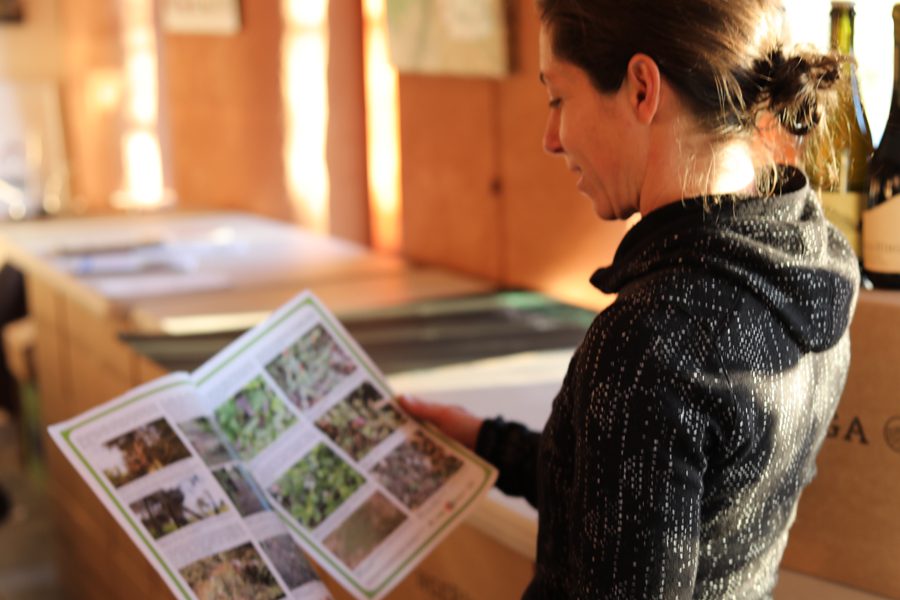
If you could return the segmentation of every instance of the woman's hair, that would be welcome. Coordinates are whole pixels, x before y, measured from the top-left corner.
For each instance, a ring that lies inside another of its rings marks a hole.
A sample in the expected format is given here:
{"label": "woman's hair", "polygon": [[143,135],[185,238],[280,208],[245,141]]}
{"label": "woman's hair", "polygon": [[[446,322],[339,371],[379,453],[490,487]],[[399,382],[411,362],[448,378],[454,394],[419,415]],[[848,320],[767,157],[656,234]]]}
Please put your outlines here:
{"label": "woman's hair", "polygon": [[803,154],[814,159],[826,171],[834,171],[833,156],[825,157],[827,125],[824,115],[836,99],[843,57],[811,50],[784,52],[784,8],[779,0],[537,0],[540,16],[551,37],[554,55],[583,69],[600,92],[613,92],[621,86],[631,56],[644,52],[655,60],[665,78],[674,86],[692,109],[701,126],[721,141],[756,133],[767,115],[772,115],[789,134],[805,139]]}

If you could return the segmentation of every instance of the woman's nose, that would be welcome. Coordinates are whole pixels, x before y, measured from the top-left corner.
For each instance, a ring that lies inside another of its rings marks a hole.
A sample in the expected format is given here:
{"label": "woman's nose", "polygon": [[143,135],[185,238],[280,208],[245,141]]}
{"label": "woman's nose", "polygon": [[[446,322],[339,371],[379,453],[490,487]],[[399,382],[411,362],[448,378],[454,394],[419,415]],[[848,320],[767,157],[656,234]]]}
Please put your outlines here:
{"label": "woman's nose", "polygon": [[558,119],[555,114],[551,114],[548,118],[543,137],[543,147],[545,151],[550,154],[558,154],[562,152],[563,148],[559,139],[559,128]]}

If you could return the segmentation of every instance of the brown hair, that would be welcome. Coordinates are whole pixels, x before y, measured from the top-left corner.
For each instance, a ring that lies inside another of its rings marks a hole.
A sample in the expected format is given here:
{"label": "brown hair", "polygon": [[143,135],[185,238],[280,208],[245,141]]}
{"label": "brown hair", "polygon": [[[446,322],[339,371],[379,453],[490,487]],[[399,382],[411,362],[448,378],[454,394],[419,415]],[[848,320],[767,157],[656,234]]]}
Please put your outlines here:
{"label": "brown hair", "polygon": [[[656,61],[663,75],[690,105],[702,126],[719,139],[728,139],[757,132],[761,116],[771,114],[790,135],[807,138],[804,154],[822,163],[824,141],[828,134],[824,114],[835,101],[843,57],[811,51],[797,51],[787,56],[784,50],[784,10],[779,0],[537,0],[539,13],[550,34],[554,55],[583,69],[600,92],[613,92],[621,86],[631,56],[644,52]],[[833,165],[822,165],[828,171]]]}

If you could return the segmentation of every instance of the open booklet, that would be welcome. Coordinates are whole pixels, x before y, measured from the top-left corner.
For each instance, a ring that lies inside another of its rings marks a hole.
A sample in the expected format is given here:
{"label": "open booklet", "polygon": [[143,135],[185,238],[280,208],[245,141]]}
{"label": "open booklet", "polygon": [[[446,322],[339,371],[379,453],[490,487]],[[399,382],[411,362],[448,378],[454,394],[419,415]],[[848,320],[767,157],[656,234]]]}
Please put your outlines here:
{"label": "open booklet", "polygon": [[302,293],[221,351],[193,373],[176,373],[157,379],[68,421],[49,427],[52,438],[179,598],[219,598],[224,588],[232,598],[327,598],[329,594],[306,559],[310,558],[357,598],[376,599],[385,595],[466,515],[497,478],[494,469],[461,446],[414,421],[397,406],[382,374],[334,317],[310,293]]}

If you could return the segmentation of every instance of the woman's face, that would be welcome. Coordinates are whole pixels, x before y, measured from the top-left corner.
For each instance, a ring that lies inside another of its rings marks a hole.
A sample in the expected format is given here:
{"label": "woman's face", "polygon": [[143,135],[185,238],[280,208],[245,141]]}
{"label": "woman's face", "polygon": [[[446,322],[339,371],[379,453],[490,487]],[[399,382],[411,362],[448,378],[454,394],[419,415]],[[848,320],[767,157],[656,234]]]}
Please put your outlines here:
{"label": "woman's face", "polygon": [[610,94],[601,93],[592,84],[588,75],[581,68],[554,56],[549,32],[542,26],[540,38],[540,59],[541,79],[550,97],[549,114],[543,140],[544,150],[564,157],[568,168],[578,176],[576,187],[592,201],[595,212],[601,219],[624,219],[637,211],[640,191],[641,162],[636,154],[633,133],[630,124],[627,95],[621,90]]}

